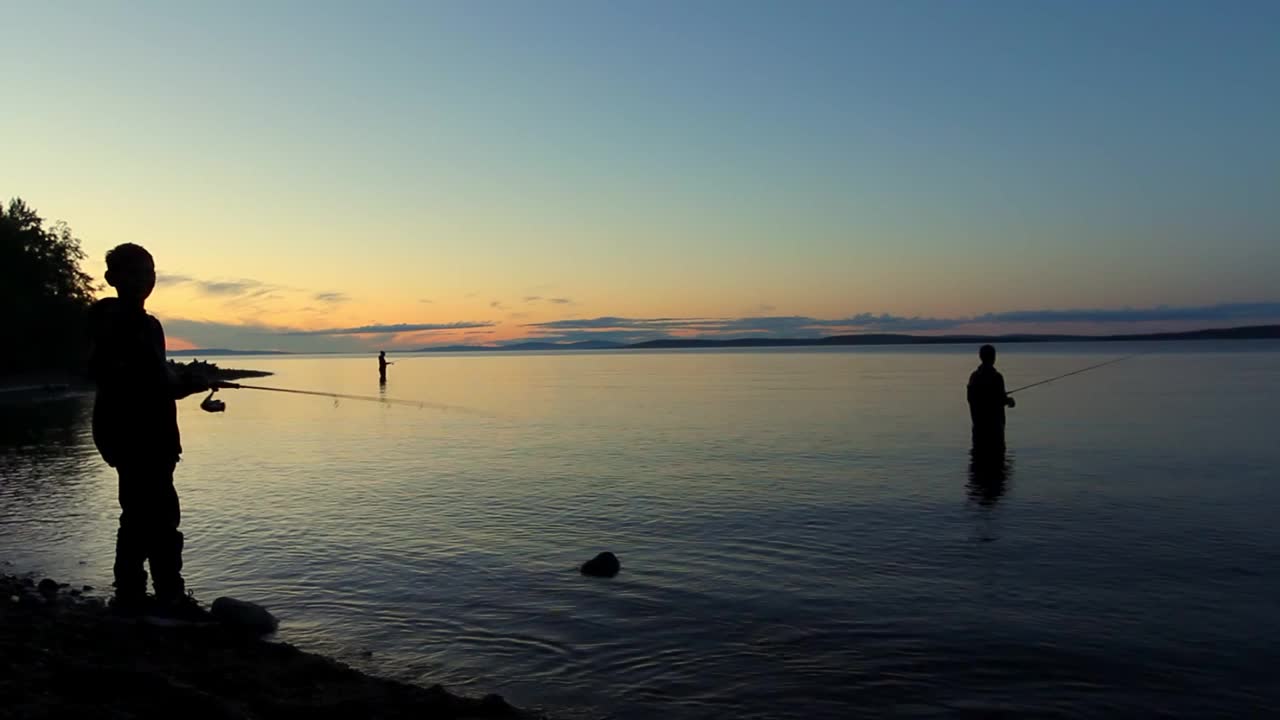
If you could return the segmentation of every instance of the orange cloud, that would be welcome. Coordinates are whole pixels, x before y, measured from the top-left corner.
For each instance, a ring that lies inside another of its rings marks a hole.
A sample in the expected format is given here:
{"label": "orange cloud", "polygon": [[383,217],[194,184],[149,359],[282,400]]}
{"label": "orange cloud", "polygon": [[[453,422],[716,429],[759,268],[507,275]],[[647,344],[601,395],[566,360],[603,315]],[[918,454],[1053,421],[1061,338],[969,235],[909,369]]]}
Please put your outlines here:
{"label": "orange cloud", "polygon": [[188,340],[180,337],[170,336],[166,336],[166,350],[189,350],[198,348],[195,344]]}

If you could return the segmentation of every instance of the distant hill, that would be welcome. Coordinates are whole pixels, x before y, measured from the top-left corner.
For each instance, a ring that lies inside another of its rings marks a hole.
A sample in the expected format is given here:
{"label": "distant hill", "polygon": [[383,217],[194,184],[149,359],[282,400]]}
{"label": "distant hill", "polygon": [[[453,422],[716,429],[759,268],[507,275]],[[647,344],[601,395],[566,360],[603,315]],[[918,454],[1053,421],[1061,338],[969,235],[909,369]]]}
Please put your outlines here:
{"label": "distant hill", "polygon": [[714,348],[752,347],[921,345],[992,343],[1081,342],[1208,340],[1239,339],[1280,339],[1280,324],[1180,332],[1114,335],[1015,334],[1003,335],[960,335],[926,336],[903,334],[872,334],[842,335],[808,339],[743,338],[720,340],[698,339],[664,339],[624,346],[627,349]]}
{"label": "distant hill", "polygon": [[510,351],[595,350],[797,347],[1003,343],[1153,341],[1251,339],[1280,339],[1280,325],[1254,326],[1181,332],[1111,335],[1025,334],[987,335],[954,335],[932,336],[884,333],[829,336],[814,338],[736,338],[726,339],[670,338],[631,344],[589,341],[571,343],[527,342],[497,346],[452,345],[422,348],[419,352],[487,352]]}
{"label": "distant hill", "polygon": [[600,341],[585,341],[570,343],[562,343],[531,341],[506,345],[494,346],[481,346],[461,345],[439,346],[421,348],[418,352],[483,352],[506,351],[545,351],[568,350],[592,350],[619,349],[627,346],[619,343]]}
{"label": "distant hill", "polygon": [[1141,335],[1116,335],[1103,338],[1109,340],[1199,340],[1232,339],[1273,339],[1280,338],[1280,325],[1263,325],[1261,326],[1250,326],[1222,329],[1213,329],[1176,333],[1161,333]]}
{"label": "distant hill", "polygon": [[[629,344],[591,340],[569,343],[530,341],[496,346],[466,345],[431,346],[408,352],[436,353],[467,352],[607,350],[648,349],[794,347],[958,344],[989,343],[1092,342],[1136,341],[1182,341],[1244,339],[1280,339],[1280,324],[1178,332],[1109,335],[1025,334],[987,335],[951,335],[933,336],[885,333],[854,334],[809,338],[764,338],[756,337],[721,339],[672,338]],[[240,350],[220,348],[167,351],[173,357],[275,355],[290,355],[298,353],[268,350]]]}
{"label": "distant hill", "polygon": [[218,356],[243,355],[284,355],[295,354],[284,351],[262,350],[239,350],[219,348],[196,348],[198,349],[178,350],[167,350],[166,355],[171,357]]}

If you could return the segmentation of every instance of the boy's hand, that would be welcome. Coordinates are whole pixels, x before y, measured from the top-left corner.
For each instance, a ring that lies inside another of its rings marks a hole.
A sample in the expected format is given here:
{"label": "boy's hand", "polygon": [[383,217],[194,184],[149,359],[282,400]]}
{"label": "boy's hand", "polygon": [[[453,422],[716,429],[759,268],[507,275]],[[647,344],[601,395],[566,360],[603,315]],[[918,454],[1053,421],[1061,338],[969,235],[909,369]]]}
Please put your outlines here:
{"label": "boy's hand", "polygon": [[172,385],[174,399],[181,399],[197,393],[208,391],[211,386],[210,381],[201,375],[193,373],[187,372],[179,375],[176,380]]}
{"label": "boy's hand", "polygon": [[211,389],[211,382],[206,378],[197,374],[192,374],[185,378],[185,386],[186,395],[194,394],[207,391]]}

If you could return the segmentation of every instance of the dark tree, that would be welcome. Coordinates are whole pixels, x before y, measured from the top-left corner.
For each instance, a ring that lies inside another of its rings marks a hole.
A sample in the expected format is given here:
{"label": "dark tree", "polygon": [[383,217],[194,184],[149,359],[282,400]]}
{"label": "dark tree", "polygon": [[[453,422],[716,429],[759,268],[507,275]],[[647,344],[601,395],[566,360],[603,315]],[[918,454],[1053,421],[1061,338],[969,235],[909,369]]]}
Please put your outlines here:
{"label": "dark tree", "polygon": [[0,328],[5,338],[0,356],[0,374],[57,369],[76,370],[82,367],[85,354],[84,319],[96,289],[91,276],[81,270],[80,263],[86,256],[65,222],[47,223],[21,199],[14,198],[6,208],[0,205],[0,305],[8,328]]}

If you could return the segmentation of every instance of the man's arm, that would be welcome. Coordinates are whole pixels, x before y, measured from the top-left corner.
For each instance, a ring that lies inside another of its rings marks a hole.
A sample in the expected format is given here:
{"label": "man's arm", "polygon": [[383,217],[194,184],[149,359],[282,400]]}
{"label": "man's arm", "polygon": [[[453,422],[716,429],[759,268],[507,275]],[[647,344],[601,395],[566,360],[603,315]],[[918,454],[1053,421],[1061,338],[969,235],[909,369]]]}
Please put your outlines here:
{"label": "man's arm", "polygon": [[1001,374],[998,378],[998,384],[1000,396],[1003,398],[1003,404],[1007,407],[1012,408],[1016,407],[1016,401],[1006,391],[1004,380]]}

